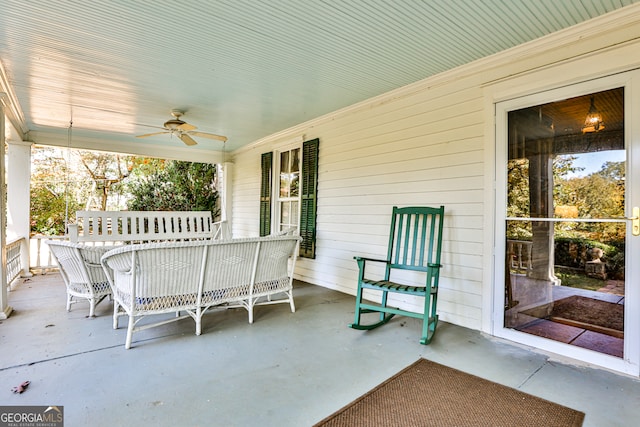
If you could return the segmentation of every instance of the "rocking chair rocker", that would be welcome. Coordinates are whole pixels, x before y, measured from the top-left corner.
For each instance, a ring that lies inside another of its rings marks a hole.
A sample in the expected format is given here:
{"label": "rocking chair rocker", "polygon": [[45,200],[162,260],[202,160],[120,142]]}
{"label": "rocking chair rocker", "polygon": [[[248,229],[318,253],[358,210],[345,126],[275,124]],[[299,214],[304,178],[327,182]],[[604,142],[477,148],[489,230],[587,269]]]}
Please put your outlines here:
{"label": "rocking chair rocker", "polygon": [[[439,278],[444,210],[444,205],[439,208],[415,207],[393,208],[387,258],[383,260],[361,257],[354,257],[358,264],[359,272],[354,321],[349,327],[360,330],[370,330],[386,324],[395,314],[423,319],[421,344],[429,344],[434,335],[438,320],[436,309]],[[424,313],[418,313],[387,306],[389,292],[424,297]],[[383,263],[385,267],[384,280],[373,280],[365,277],[365,267],[367,262]],[[402,276],[403,281],[409,281],[407,271],[415,271],[427,277],[424,285],[401,284],[391,279],[391,273],[396,270],[395,275]],[[381,291],[381,304],[374,304],[363,301],[363,289]],[[365,313],[379,313],[379,322],[371,324],[361,324],[361,315]]]}

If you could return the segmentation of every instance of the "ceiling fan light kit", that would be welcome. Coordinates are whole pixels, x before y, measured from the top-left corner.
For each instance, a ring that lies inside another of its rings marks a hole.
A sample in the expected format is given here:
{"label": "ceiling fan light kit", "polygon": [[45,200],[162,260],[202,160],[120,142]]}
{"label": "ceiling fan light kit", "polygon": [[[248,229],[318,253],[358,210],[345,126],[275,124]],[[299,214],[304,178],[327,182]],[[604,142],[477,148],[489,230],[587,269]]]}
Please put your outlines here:
{"label": "ceiling fan light kit", "polygon": [[227,138],[224,136],[202,132],[193,132],[198,128],[191,124],[187,123],[179,118],[184,115],[184,112],[180,110],[171,110],[171,114],[174,118],[164,122],[163,127],[162,126],[163,131],[140,135],[135,136],[138,138],[143,138],[163,134],[177,135],[182,142],[189,146],[197,145],[197,143],[191,136],[196,136],[226,142]]}

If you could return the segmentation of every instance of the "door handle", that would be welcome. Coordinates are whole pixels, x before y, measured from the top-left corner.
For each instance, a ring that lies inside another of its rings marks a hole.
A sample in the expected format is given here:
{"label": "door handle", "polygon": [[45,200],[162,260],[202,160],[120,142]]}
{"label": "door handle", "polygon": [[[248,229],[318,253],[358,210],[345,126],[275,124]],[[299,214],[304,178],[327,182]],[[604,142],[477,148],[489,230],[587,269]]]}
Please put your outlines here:
{"label": "door handle", "polygon": [[640,235],[640,207],[633,207],[632,213],[632,217],[627,219],[632,220],[632,235],[636,236]]}

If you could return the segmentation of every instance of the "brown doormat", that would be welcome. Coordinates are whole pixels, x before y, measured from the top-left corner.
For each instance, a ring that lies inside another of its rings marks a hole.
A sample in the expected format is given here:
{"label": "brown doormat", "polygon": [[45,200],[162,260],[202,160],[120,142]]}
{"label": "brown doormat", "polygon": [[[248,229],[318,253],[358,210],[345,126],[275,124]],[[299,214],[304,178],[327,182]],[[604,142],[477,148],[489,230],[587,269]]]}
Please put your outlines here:
{"label": "brown doormat", "polygon": [[490,381],[424,359],[420,359],[346,406],[315,425],[316,427],[343,426],[353,427],[364,426],[403,426],[447,426],[468,427],[489,426],[510,426],[561,427],[582,426],[585,414],[580,412]]}
{"label": "brown doormat", "polygon": [[548,304],[524,311],[523,314],[528,314],[539,318],[544,311],[543,308],[551,306],[551,312],[544,317],[552,321],[613,336],[620,338],[624,338],[624,305],[600,300],[592,298],[575,295]]}
{"label": "brown doormat", "polygon": [[569,324],[598,332],[606,333],[610,335],[622,337],[621,335],[624,330],[624,305],[581,296],[572,296],[555,302],[554,303],[550,318],[555,321]]}

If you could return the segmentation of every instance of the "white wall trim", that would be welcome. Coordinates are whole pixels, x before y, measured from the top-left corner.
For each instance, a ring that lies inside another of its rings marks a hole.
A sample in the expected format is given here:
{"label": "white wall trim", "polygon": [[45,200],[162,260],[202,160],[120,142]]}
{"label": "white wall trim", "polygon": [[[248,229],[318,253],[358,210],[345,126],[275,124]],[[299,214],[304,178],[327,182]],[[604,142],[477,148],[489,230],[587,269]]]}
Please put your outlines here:
{"label": "white wall trim", "polygon": [[485,137],[484,150],[484,219],[483,223],[484,237],[483,252],[486,259],[483,260],[482,305],[481,331],[494,335],[494,312],[496,308],[494,304],[494,284],[495,278],[493,266],[495,262],[495,254],[494,249],[495,245],[496,193],[496,178],[495,174],[496,156],[495,144],[496,138],[496,115],[495,104],[490,92],[485,89],[483,101],[484,105],[485,119],[484,133]]}
{"label": "white wall trim", "polygon": [[305,135],[302,133],[296,136],[290,136],[299,132],[293,131],[289,128],[281,132],[276,133],[260,139],[244,146],[234,151],[233,156],[253,149],[261,146],[267,143],[273,143],[277,142],[277,146],[290,146],[302,144],[305,140]]}
{"label": "white wall trim", "polygon": [[0,96],[0,101],[4,107],[4,113],[12,127],[19,133],[18,137],[24,140],[24,135],[28,130],[24,116],[17,97],[11,86],[2,62],[0,60],[0,93],[4,93],[4,96]]}
{"label": "white wall trim", "polygon": [[[505,201],[506,195],[503,185],[506,180],[503,165],[506,160],[506,146],[498,147],[496,143],[506,141],[506,112],[532,105],[550,102],[554,100],[625,86],[632,87],[634,81],[640,81],[640,71],[631,71],[626,73],[610,72],[617,69],[618,64],[610,63],[604,58],[597,58],[601,65],[588,72],[598,72],[599,78],[586,79],[575,83],[567,83],[566,78],[570,75],[572,80],[574,75],[561,66],[551,70],[541,70],[536,76],[521,76],[485,89],[485,110],[486,122],[493,121],[488,119],[490,115],[496,117],[496,126],[487,127],[485,150],[485,180],[491,183],[490,188],[484,189],[487,196],[485,208],[485,220],[490,217],[491,223],[485,222],[485,253],[492,254],[491,264],[485,259],[483,293],[483,331],[502,338],[508,339],[590,363],[637,376],[639,371],[640,345],[638,334],[638,311],[634,309],[637,299],[634,287],[628,287],[625,295],[631,310],[625,310],[625,344],[624,359],[613,358],[610,356],[582,350],[553,341],[514,331],[504,327],[503,311],[501,306],[504,302],[504,242]],[[638,140],[627,137],[630,147],[637,145]],[[487,319],[485,315],[490,306],[494,319]],[[577,64],[564,64],[572,68],[584,68]],[[629,134],[632,124],[625,129]],[[631,245],[628,240],[627,250]],[[628,280],[634,279],[632,274]]]}

